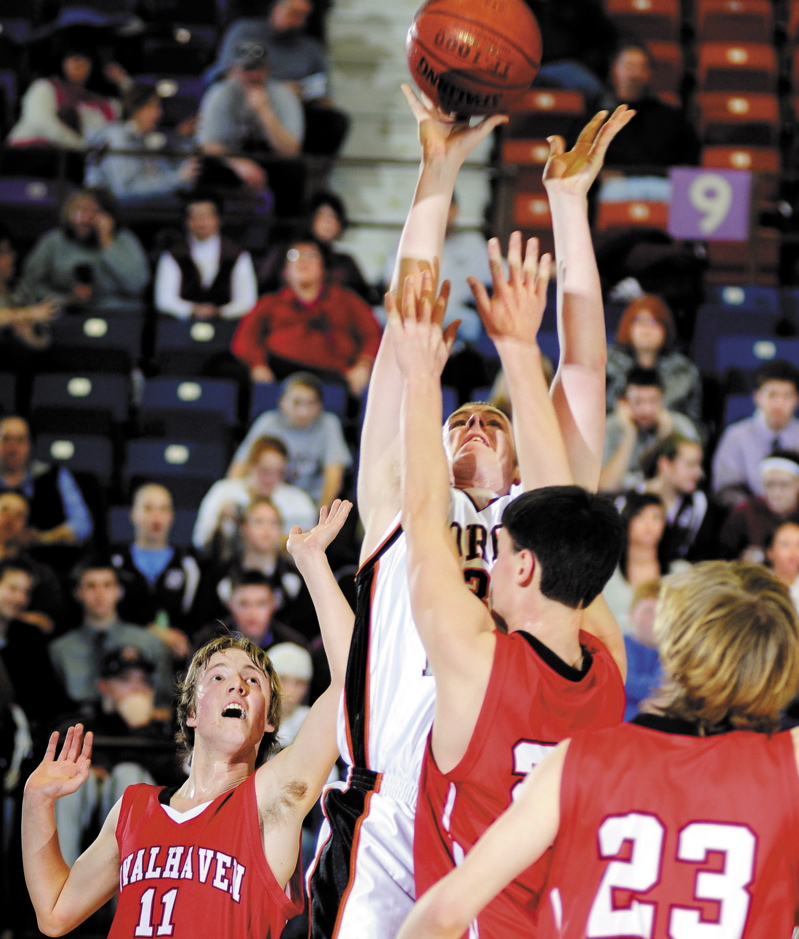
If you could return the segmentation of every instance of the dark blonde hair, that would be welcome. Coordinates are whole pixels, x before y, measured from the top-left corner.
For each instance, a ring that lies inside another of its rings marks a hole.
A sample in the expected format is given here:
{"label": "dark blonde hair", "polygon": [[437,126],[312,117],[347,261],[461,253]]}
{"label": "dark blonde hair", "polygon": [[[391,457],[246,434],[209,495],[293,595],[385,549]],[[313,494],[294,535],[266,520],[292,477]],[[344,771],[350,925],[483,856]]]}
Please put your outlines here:
{"label": "dark blonde hair", "polygon": [[277,437],[269,436],[264,436],[256,439],[252,444],[246,458],[246,471],[248,472],[253,469],[263,455],[268,452],[275,452],[282,456],[288,462],[288,450],[284,442]]}
{"label": "dark blonde hair", "polygon": [[740,562],[706,561],[667,577],[663,583],[654,626],[670,699],[666,709],[668,714],[697,723],[704,733],[731,727],[769,733],[778,729],[780,713],[799,691],[799,621],[786,587],[762,565]]}
{"label": "dark blonde hair", "polygon": [[661,354],[671,351],[676,340],[676,333],[672,314],[669,307],[661,297],[650,294],[644,294],[630,302],[621,315],[616,334],[616,342],[630,352],[634,351],[631,340],[631,332],[634,320],[639,313],[648,312],[660,324],[664,331],[664,341],[661,350]]}
{"label": "dark blonde hair", "polygon": [[282,713],[282,689],[279,678],[266,652],[248,638],[231,633],[211,640],[196,651],[184,677],[178,681],[177,692],[176,716],[178,728],[176,734],[179,753],[182,758],[190,758],[194,747],[194,728],[189,726],[187,721],[194,714],[197,685],[202,674],[207,668],[214,653],[238,649],[246,653],[254,666],[261,670],[269,682],[270,692],[268,720],[275,728],[273,732],[265,734],[259,749],[259,759],[268,755],[275,743]]}

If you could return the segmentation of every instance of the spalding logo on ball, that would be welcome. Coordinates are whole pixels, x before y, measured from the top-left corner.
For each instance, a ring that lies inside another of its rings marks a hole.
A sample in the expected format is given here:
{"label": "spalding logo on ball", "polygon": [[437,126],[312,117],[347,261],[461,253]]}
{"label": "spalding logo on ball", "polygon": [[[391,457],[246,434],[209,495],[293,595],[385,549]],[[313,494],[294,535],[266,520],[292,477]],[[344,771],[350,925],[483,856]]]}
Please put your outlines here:
{"label": "spalding logo on ball", "polygon": [[428,0],[417,12],[407,35],[406,50],[409,69],[418,87],[444,111],[466,117],[501,112],[530,89],[540,65],[542,45],[540,30],[532,12],[522,0]]}

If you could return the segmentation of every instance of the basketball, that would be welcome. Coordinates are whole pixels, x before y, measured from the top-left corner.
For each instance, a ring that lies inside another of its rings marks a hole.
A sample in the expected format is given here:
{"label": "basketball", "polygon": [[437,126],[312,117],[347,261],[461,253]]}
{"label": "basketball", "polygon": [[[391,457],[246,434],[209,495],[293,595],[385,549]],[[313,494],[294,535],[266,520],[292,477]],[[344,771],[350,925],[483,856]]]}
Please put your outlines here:
{"label": "basketball", "polygon": [[428,0],[417,12],[407,35],[406,52],[410,72],[418,87],[444,111],[464,117],[502,112],[515,100],[528,91],[539,69],[542,46],[541,34],[535,16],[523,0]]}

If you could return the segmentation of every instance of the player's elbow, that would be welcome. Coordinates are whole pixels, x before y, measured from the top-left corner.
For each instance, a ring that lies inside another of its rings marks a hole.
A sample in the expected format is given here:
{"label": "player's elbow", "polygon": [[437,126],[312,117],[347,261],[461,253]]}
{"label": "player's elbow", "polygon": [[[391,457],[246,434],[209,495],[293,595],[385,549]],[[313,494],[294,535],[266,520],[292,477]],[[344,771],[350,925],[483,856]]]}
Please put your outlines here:
{"label": "player's elbow", "polygon": [[73,930],[78,924],[73,921],[68,921],[63,917],[53,912],[47,914],[37,912],[37,924],[40,932],[46,936],[53,937],[63,936]]}
{"label": "player's elbow", "polygon": [[424,914],[419,924],[421,933],[431,939],[456,939],[464,934],[469,925],[462,915],[462,903],[453,902],[445,889],[434,893],[425,904]]}

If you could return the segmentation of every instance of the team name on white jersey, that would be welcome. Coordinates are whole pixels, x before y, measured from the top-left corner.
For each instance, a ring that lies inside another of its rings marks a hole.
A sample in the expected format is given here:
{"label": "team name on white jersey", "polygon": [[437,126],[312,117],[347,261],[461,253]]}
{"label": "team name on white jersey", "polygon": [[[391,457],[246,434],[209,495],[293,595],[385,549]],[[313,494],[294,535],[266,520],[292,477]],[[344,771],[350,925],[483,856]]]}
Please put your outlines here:
{"label": "team name on white jersey", "polygon": [[465,562],[481,559],[492,567],[498,551],[498,533],[502,527],[501,523],[494,525],[490,530],[484,525],[477,523],[470,523],[463,525],[456,521],[452,521],[450,527],[460,556]]}
{"label": "team name on white jersey", "polygon": [[195,846],[175,845],[165,847],[156,845],[148,848],[141,848],[125,857],[120,865],[120,891],[130,884],[152,880],[194,880],[229,894],[236,903],[240,902],[242,883],[247,869],[236,858],[213,849]]}

